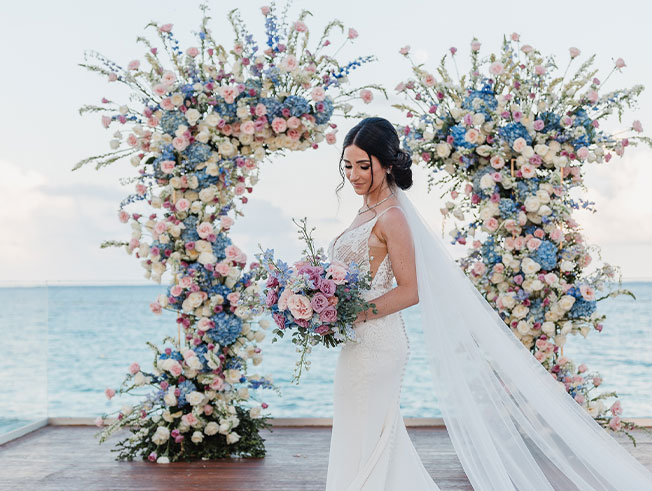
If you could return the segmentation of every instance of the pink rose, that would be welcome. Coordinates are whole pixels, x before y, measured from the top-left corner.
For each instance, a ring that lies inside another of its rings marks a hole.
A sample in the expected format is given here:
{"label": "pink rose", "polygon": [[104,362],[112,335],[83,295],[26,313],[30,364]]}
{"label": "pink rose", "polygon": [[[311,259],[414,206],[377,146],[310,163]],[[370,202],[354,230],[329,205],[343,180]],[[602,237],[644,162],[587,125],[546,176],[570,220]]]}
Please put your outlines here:
{"label": "pink rose", "polygon": [[285,119],[277,117],[273,119],[272,124],[272,128],[276,133],[280,133],[284,132],[287,128],[287,124]]}
{"label": "pink rose", "polygon": [[273,306],[277,301],[278,300],[278,296],[276,291],[272,289],[269,289],[267,293],[265,302],[267,307],[269,308]]}
{"label": "pink rose", "polygon": [[569,51],[571,59],[573,59],[580,55],[580,53],[581,53],[579,49],[575,47],[571,47],[570,49],[569,47]]}
{"label": "pink rose", "polygon": [[176,297],[180,296],[183,292],[183,288],[182,287],[178,285],[175,285],[171,288],[170,293],[171,295],[175,297]]}
{"label": "pink rose", "polygon": [[110,388],[106,388],[108,389],[105,389],[105,395],[109,400],[113,398],[114,397],[116,393],[114,389]]}
{"label": "pink rose", "polygon": [[337,319],[337,311],[335,307],[331,306],[330,306],[326,308],[320,313],[320,321],[324,323],[332,323],[336,321]]}
{"label": "pink rose", "polygon": [[295,116],[291,116],[287,121],[287,127],[291,129],[298,129],[301,125],[301,120]]}
{"label": "pink rose", "polygon": [[323,336],[324,335],[328,334],[330,331],[330,327],[327,325],[323,324],[323,325],[317,327],[315,330],[316,333]]}
{"label": "pink rose", "polygon": [[617,399],[612,405],[610,409],[613,415],[617,416],[622,414],[622,409],[621,402]]}
{"label": "pink rose", "polygon": [[408,45],[405,46],[401,48],[400,47],[399,53],[404,56],[407,56],[410,50],[410,46]]}
{"label": "pink rose", "polygon": [[176,377],[180,376],[182,372],[182,368],[181,364],[177,361],[173,359],[169,366],[168,370],[172,375]]}
{"label": "pink rose", "polygon": [[232,304],[236,304],[239,302],[241,294],[239,293],[241,292],[232,292],[227,295],[227,300]]}
{"label": "pink rose", "polygon": [[129,372],[133,375],[134,375],[140,371],[140,367],[138,363],[134,362],[129,367]]}
{"label": "pink rose", "polygon": [[364,103],[367,104],[371,103],[373,99],[373,93],[368,89],[364,89],[360,91],[360,96]]}
{"label": "pink rose", "polygon": [[608,426],[614,431],[619,431],[621,428],[621,421],[620,417],[616,416],[610,420],[610,421]]}
{"label": "pink rose", "polygon": [[176,165],[177,164],[173,161],[169,160],[165,160],[160,162],[161,171],[166,174],[170,174],[173,173]]}
{"label": "pink rose", "polygon": [[183,151],[184,150],[188,147],[189,143],[189,139],[185,137],[181,136],[178,136],[173,139],[172,143],[175,149],[179,151]]}
{"label": "pink rose", "polygon": [[183,212],[190,208],[190,201],[184,198],[180,198],[175,204],[176,211]]}
{"label": "pink rose", "polygon": [[348,29],[348,33],[347,35],[348,39],[354,39],[358,37],[358,33],[354,28],[350,28]]}
{"label": "pink rose", "polygon": [[186,425],[190,426],[194,426],[198,423],[198,419],[196,417],[193,413],[188,413],[182,416],[182,420]]}
{"label": "pink rose", "polygon": [[328,297],[333,296],[336,290],[336,284],[333,280],[323,278],[319,283],[319,288],[322,293]]}
{"label": "pink rose", "polygon": [[160,302],[153,302],[151,303],[150,304],[150,308],[153,313],[158,315],[162,313],[162,306],[158,303]]}
{"label": "pink rose", "polygon": [[233,260],[243,252],[236,246],[234,245],[230,245],[225,248],[225,254],[227,259]]}
{"label": "pink rose", "polygon": [[546,67],[545,67],[541,65],[536,65],[535,68],[535,74],[538,75],[543,75],[545,74],[547,70]]}
{"label": "pink rose", "polygon": [[584,300],[591,301],[595,300],[595,291],[591,286],[584,284],[580,286],[580,291],[584,299]]}
{"label": "pink rose", "polygon": [[303,295],[296,294],[292,294],[289,298],[287,302],[288,307],[291,313],[295,319],[302,320],[309,320],[313,314],[313,310],[310,303],[309,299]]}
{"label": "pink rose", "polygon": [[343,263],[337,261],[333,261],[326,270],[327,276],[331,278],[336,285],[343,285],[346,281],[346,276],[348,272],[347,266]]}
{"label": "pink rose", "polygon": [[165,86],[169,86],[176,82],[177,78],[176,74],[174,72],[170,71],[164,71],[161,77],[161,83],[165,85]]}
{"label": "pink rose", "polygon": [[186,54],[191,57],[193,58],[199,55],[199,49],[195,47],[191,47],[186,50]]}
{"label": "pink rose", "polygon": [[206,239],[212,234],[214,234],[214,229],[211,223],[207,222],[201,222],[196,228],[198,234],[202,239]]}
{"label": "pink rose", "polygon": [[109,82],[113,82],[117,80],[118,78],[117,74],[113,72],[108,75],[108,80]]}
{"label": "pink rose", "polygon": [[220,217],[220,224],[223,229],[227,229],[231,227],[233,225],[234,221],[233,219],[225,215],[224,215]]}
{"label": "pink rose", "polygon": [[269,6],[262,6],[261,9],[261,13],[265,16],[269,15],[269,14],[271,10]]}
{"label": "pink rose", "polygon": [[285,329],[285,323],[286,321],[285,316],[279,313],[274,313],[272,317],[279,328],[280,329]]}
{"label": "pink rose", "polygon": [[624,58],[618,58],[615,62],[615,64],[616,68],[620,69],[626,66],[625,61],[622,59]]}
{"label": "pink rose", "polygon": [[324,100],[326,95],[325,90],[323,87],[319,86],[312,89],[311,94],[312,101],[319,102]]}
{"label": "pink rose", "polygon": [[215,265],[215,271],[219,274],[223,276],[224,276],[228,275],[230,268],[230,267],[227,263],[223,262],[220,262]]}
{"label": "pink rose", "polygon": [[167,24],[165,24],[159,27],[159,31],[168,33],[171,32],[172,28],[173,28],[173,24],[169,23]]}
{"label": "pink rose", "polygon": [[578,366],[578,373],[582,373],[586,372],[588,368],[586,364],[583,363]]}
{"label": "pink rose", "polygon": [[544,129],[545,125],[544,121],[539,119],[538,119],[533,122],[533,127],[535,130],[536,131],[540,131]]}
{"label": "pink rose", "polygon": [[285,311],[288,307],[288,302],[289,298],[293,295],[293,293],[289,288],[285,288],[279,297],[278,302],[278,307],[280,312]]}
{"label": "pink rose", "polygon": [[298,32],[306,32],[308,29],[305,23],[301,21],[295,21],[293,25],[294,30],[295,30]]}
{"label": "pink rose", "polygon": [[494,217],[490,217],[490,218],[486,220],[484,224],[488,231],[492,232],[498,229],[499,224],[498,220]]}
{"label": "pink rose", "polygon": [[472,270],[474,275],[477,276],[482,276],[486,271],[486,265],[482,262],[474,262]]}
{"label": "pink rose", "polygon": [[529,250],[532,251],[536,250],[540,246],[542,242],[540,239],[534,237],[527,240],[526,245]]}
{"label": "pink rose", "polygon": [[502,74],[504,70],[504,66],[501,62],[497,61],[490,65],[489,71],[494,75],[498,75]]}
{"label": "pink rose", "polygon": [[121,223],[127,223],[129,219],[129,213],[124,210],[120,210],[118,214],[119,219]]}
{"label": "pink rose", "polygon": [[481,46],[481,44],[479,41],[475,40],[473,40],[471,44],[471,50],[475,52],[479,51]]}
{"label": "pink rose", "polygon": [[128,70],[138,70],[138,69],[140,65],[140,61],[138,60],[133,60],[128,63]]}
{"label": "pink rose", "polygon": [[520,40],[520,35],[518,33],[514,32],[510,35],[511,40],[516,42]]}
{"label": "pink rose", "polygon": [[210,388],[213,390],[219,391],[223,388],[224,384],[224,380],[222,378],[218,377],[214,381],[210,383]]}
{"label": "pink rose", "polygon": [[580,393],[576,394],[574,398],[579,404],[583,404],[585,401],[585,396],[582,394],[578,394]]}
{"label": "pink rose", "polygon": [[320,313],[329,306],[328,298],[321,292],[317,292],[313,297],[311,301],[311,306],[315,312]]}
{"label": "pink rose", "polygon": [[325,137],[327,144],[332,145],[334,145],[336,142],[336,133],[332,132],[330,132],[326,134]]}
{"label": "pink rose", "polygon": [[206,317],[202,317],[198,322],[197,326],[199,331],[200,331],[204,332],[209,330],[214,327],[214,323],[211,319]]}

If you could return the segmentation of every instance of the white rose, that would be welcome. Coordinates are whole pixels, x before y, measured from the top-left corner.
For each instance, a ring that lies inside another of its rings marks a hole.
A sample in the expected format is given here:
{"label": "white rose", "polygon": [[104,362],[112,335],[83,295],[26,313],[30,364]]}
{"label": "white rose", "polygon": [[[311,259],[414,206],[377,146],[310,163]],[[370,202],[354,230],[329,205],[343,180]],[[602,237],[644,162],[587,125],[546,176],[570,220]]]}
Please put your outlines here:
{"label": "white rose", "polygon": [[546,155],[548,153],[549,149],[548,145],[542,144],[539,144],[535,145],[534,150],[536,153],[542,157]]}
{"label": "white rose", "polygon": [[516,301],[513,295],[505,294],[507,295],[502,296],[501,298],[501,302],[504,306],[505,308],[510,309],[514,307]]}
{"label": "white rose", "polygon": [[231,444],[235,443],[240,440],[240,435],[235,432],[230,432],[226,437],[227,444]]}
{"label": "white rose", "polygon": [[134,377],[133,380],[135,385],[137,386],[141,386],[147,383],[147,378],[142,372],[138,372]]}
{"label": "white rose", "polygon": [[445,158],[449,156],[450,154],[451,148],[450,144],[444,142],[437,144],[436,149],[437,155],[441,158]]}
{"label": "white rose", "polygon": [[547,321],[542,324],[541,328],[544,333],[548,336],[553,336],[555,333],[555,325],[553,322]]}
{"label": "white rose", "polygon": [[492,150],[492,147],[488,145],[482,145],[476,148],[476,153],[481,156],[485,157],[489,156]]}
{"label": "white rose", "polygon": [[525,139],[521,137],[519,137],[514,141],[513,146],[514,151],[521,153],[528,145]]}
{"label": "white rose", "polygon": [[219,425],[215,422],[214,423],[213,421],[208,423],[204,429],[204,433],[209,436],[216,435],[219,429]]}
{"label": "white rose", "polygon": [[169,439],[170,433],[167,427],[159,426],[156,431],[152,437],[152,442],[157,445],[161,445]]}
{"label": "white rose", "polygon": [[525,201],[524,203],[525,207],[528,212],[535,212],[540,208],[541,204],[539,200],[536,196],[529,196]]}
{"label": "white rose", "polygon": [[251,418],[255,419],[260,418],[261,414],[261,407],[259,406],[255,406],[249,410],[249,414]]}
{"label": "white rose", "polygon": [[239,370],[235,369],[229,369],[224,371],[224,374],[226,382],[230,384],[234,384],[238,382],[241,377],[241,374]]}
{"label": "white rose", "polygon": [[549,192],[543,189],[539,189],[535,194],[541,204],[546,204],[550,202],[550,196]]}
{"label": "white rose", "polygon": [[570,295],[566,295],[562,296],[558,303],[561,308],[566,311],[570,310],[575,302],[575,297],[574,297]]}
{"label": "white rose", "polygon": [[533,155],[534,157],[534,151],[532,147],[530,146],[526,146],[521,153],[526,159],[530,159]]}
{"label": "white rose", "polygon": [[565,345],[566,341],[566,336],[561,334],[559,335],[554,336],[554,341],[557,346],[562,347]]}
{"label": "white rose", "polygon": [[529,324],[526,321],[522,320],[518,323],[517,327],[517,331],[522,335],[526,335],[530,332],[530,328]]}
{"label": "white rose", "polygon": [[218,146],[218,149],[219,153],[226,157],[229,157],[234,155],[236,151],[236,149],[234,145],[229,141],[225,141]]}
{"label": "white rose", "polygon": [[491,189],[495,186],[495,182],[491,174],[487,173],[488,174],[484,174],[480,180],[480,187],[483,189]]}
{"label": "white rose", "polygon": [[525,274],[530,274],[535,273],[540,270],[541,266],[535,261],[528,257],[527,257],[525,258],[524,258],[521,265],[522,269]]}
{"label": "white rose", "polygon": [[197,391],[193,391],[188,394],[187,393],[186,399],[189,404],[193,406],[195,406],[199,405],[203,402],[204,398],[204,394],[201,393]]}
{"label": "white rose", "polygon": [[203,434],[199,431],[195,431],[192,435],[191,437],[191,441],[196,444],[198,444],[202,442],[204,437],[203,438]]}
{"label": "white rose", "polygon": [[164,397],[164,401],[166,405],[172,407],[177,405],[177,399],[174,393],[174,391],[171,387],[171,389],[167,391]]}
{"label": "white rose", "polygon": [[473,115],[472,119],[474,126],[480,126],[484,123],[485,119],[485,115],[482,113],[477,113]]}
{"label": "white rose", "polygon": [[571,321],[566,321],[562,326],[561,330],[561,334],[565,334],[564,335],[571,333],[573,329],[573,322]]}
{"label": "white rose", "polygon": [[551,213],[552,215],[552,210],[549,206],[545,205],[542,205],[537,212],[538,215],[541,216],[549,216]]}
{"label": "white rose", "polygon": [[244,387],[238,389],[237,394],[238,398],[245,399],[243,400],[248,400],[250,396],[249,397],[249,393],[248,388]]}
{"label": "white rose", "polygon": [[185,361],[189,367],[194,370],[199,370],[203,368],[203,366],[201,360],[196,356],[192,357]]}
{"label": "white rose", "polygon": [[560,267],[562,271],[571,271],[574,269],[575,265],[572,261],[566,260],[562,260]]}
{"label": "white rose", "polygon": [[158,463],[156,464],[168,464],[170,463],[169,458],[165,456],[161,456],[160,458],[159,456],[156,462]]}
{"label": "white rose", "polygon": [[512,316],[513,316],[518,319],[521,319],[525,317],[529,311],[529,310],[530,309],[522,304],[518,304],[512,311]]}
{"label": "white rose", "polygon": [[187,120],[191,126],[194,126],[200,118],[200,114],[198,110],[194,108],[191,108],[186,111],[185,116]]}

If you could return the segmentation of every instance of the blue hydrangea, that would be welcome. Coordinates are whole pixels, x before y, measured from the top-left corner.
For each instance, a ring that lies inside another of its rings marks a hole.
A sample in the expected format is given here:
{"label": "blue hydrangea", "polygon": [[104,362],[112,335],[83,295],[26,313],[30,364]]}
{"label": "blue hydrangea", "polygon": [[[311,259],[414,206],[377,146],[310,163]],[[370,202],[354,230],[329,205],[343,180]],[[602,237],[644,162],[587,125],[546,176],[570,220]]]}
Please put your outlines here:
{"label": "blue hydrangea", "polygon": [[496,247],[495,240],[493,236],[489,236],[486,241],[482,244],[481,249],[482,259],[484,263],[488,266],[492,266],[497,263],[501,262],[502,256],[496,252]]}
{"label": "blue hydrangea", "polygon": [[211,317],[211,320],[215,323],[215,327],[207,331],[206,333],[208,337],[221,346],[227,346],[235,342],[241,332],[242,327],[242,323],[241,319],[231,313],[219,312]]}
{"label": "blue hydrangea", "polygon": [[473,177],[472,181],[473,185],[473,192],[479,195],[484,198],[489,198],[493,190],[491,189],[486,192],[480,187],[480,182],[482,178],[485,174],[491,173],[495,170],[488,166],[486,166],[481,168],[477,171]]}
{"label": "blue hydrangea", "polygon": [[497,102],[490,84],[485,82],[481,90],[474,90],[465,98],[462,104],[462,108],[479,113],[484,114],[487,121],[492,119],[491,116],[491,111],[495,110],[497,106]]}
{"label": "blue hydrangea", "polygon": [[554,113],[546,111],[539,114],[538,119],[541,119],[544,123],[543,132],[558,131],[562,129],[560,122],[562,117]]}
{"label": "blue hydrangea", "polygon": [[216,103],[214,107],[215,111],[224,119],[230,121],[234,120],[237,116],[237,103],[227,103],[222,97],[218,97]]}
{"label": "blue hydrangea", "polygon": [[509,143],[510,147],[513,146],[515,140],[521,137],[524,138],[529,146],[532,142],[532,138],[524,125],[519,122],[512,122],[503,127],[499,129],[498,133],[501,138]]}
{"label": "blue hydrangea", "polygon": [[314,115],[316,124],[320,125],[325,124],[329,121],[333,113],[334,109],[333,103],[330,97],[326,97],[321,103],[323,104],[323,111],[315,111]]}
{"label": "blue hydrangea", "polygon": [[543,269],[549,271],[553,270],[556,266],[557,262],[557,246],[549,240],[543,240],[539,247],[531,258],[540,264]]}
{"label": "blue hydrangea", "polygon": [[201,362],[203,366],[201,371],[209,371],[210,369],[207,365],[207,361],[206,354],[208,351],[207,345],[203,344],[201,344],[197,346],[193,348],[192,348],[198,358]]}
{"label": "blue hydrangea", "polygon": [[222,260],[226,257],[225,252],[226,247],[227,247],[233,243],[226,233],[220,232],[217,236],[216,240],[213,244],[213,254],[217,257],[218,261]]}
{"label": "blue hydrangea", "polygon": [[517,214],[518,208],[513,200],[508,198],[501,198],[499,204],[499,209],[501,218],[505,219],[512,218]]}
{"label": "blue hydrangea", "polygon": [[475,146],[474,144],[469,142],[465,140],[465,136],[467,131],[465,127],[459,124],[450,128],[450,133],[453,137],[454,140],[453,145],[456,147],[469,148],[474,148]]}
{"label": "blue hydrangea", "polygon": [[189,380],[185,380],[185,381],[179,384],[178,387],[180,391],[180,395],[177,399],[177,406],[182,407],[188,404],[186,397],[188,394],[196,390],[196,386]]}
{"label": "blue hydrangea", "polygon": [[185,160],[186,166],[192,169],[198,164],[205,162],[210,158],[212,152],[210,146],[204,143],[198,142],[193,142],[183,152],[186,158]]}
{"label": "blue hydrangea", "polygon": [[521,180],[518,180],[516,184],[516,189],[518,197],[523,201],[529,196],[535,194],[538,189],[538,184],[537,180],[533,179],[525,179]]}
{"label": "blue hydrangea", "polygon": [[220,180],[219,176],[214,176],[210,175],[206,172],[206,168],[196,172],[195,174],[198,180],[198,188],[201,189],[205,188],[213,184],[217,184]]}
{"label": "blue hydrangea", "polygon": [[224,368],[228,370],[229,369],[235,369],[240,370],[245,366],[245,362],[243,358],[238,356],[234,356],[236,357],[229,358],[224,364]]}
{"label": "blue hydrangea", "polygon": [[265,75],[274,85],[280,84],[281,79],[280,71],[277,67],[273,66],[263,71]]}
{"label": "blue hydrangea", "polygon": [[174,359],[178,361],[184,360],[183,359],[183,357],[180,352],[176,351],[172,351],[168,356],[168,354],[164,352],[159,355],[159,358],[163,360],[170,359]]}
{"label": "blue hydrangea", "polygon": [[177,111],[165,111],[159,123],[160,126],[163,132],[172,136],[174,136],[179,126],[188,124],[186,118],[181,112]]}
{"label": "blue hydrangea", "polygon": [[181,233],[181,237],[185,242],[192,241],[196,241],[200,239],[198,234],[196,228],[198,221],[198,217],[194,215],[190,215],[183,220],[184,228]]}
{"label": "blue hydrangea", "polygon": [[219,283],[212,286],[211,287],[209,291],[211,295],[220,295],[224,297],[225,299],[228,294],[232,293],[233,290],[224,285],[220,283]]}
{"label": "blue hydrangea", "polygon": [[590,316],[596,309],[596,301],[587,301],[582,298],[576,300],[572,307],[569,311],[567,315],[569,319],[573,319],[586,318]]}
{"label": "blue hydrangea", "polygon": [[290,110],[292,116],[299,117],[310,112],[310,106],[307,100],[300,96],[290,95],[285,99],[283,103],[283,107]]}
{"label": "blue hydrangea", "polygon": [[528,317],[534,321],[534,322],[538,322],[543,323],[545,320],[545,310],[541,298],[537,298],[532,300],[529,308]]}
{"label": "blue hydrangea", "polygon": [[261,98],[260,101],[266,108],[267,116],[271,121],[274,117],[278,117],[282,116],[282,105],[277,99],[271,98]]}

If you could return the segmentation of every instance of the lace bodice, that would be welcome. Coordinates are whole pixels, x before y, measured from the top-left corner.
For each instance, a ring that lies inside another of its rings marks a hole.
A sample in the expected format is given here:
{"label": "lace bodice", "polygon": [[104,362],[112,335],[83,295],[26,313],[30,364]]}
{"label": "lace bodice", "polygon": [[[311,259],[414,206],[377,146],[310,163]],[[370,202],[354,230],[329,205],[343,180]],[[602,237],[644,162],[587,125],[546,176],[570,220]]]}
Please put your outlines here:
{"label": "lace bodice", "polygon": [[[370,263],[371,259],[369,253],[369,238],[372,230],[377,220],[389,209],[399,207],[393,206],[382,211],[370,220],[354,228],[348,229],[339,236],[331,241],[328,250],[329,257],[347,264],[354,262],[359,265],[361,271],[369,272],[371,267]],[[365,297],[372,297],[384,293],[392,288],[394,275],[388,253],[384,258],[379,266],[377,271],[373,278],[370,291],[365,293]]]}

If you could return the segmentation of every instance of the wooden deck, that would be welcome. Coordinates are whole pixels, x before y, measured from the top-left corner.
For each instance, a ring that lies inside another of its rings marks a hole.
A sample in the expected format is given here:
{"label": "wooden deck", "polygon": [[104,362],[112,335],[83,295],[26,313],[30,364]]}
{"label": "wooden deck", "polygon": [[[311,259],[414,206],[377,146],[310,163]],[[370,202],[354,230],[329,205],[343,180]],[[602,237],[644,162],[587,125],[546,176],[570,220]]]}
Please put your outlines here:
{"label": "wooden deck", "polygon": [[[238,459],[157,465],[145,462],[116,462],[110,449],[112,440],[100,446],[94,438],[96,428],[85,426],[47,426],[21,438],[0,446],[0,490],[9,490],[177,490],[194,489],[227,491],[234,490],[324,490],[330,438],[330,427],[275,427],[272,432],[264,431],[268,453],[265,459]],[[408,431],[427,469],[442,490],[472,490],[457,458],[445,428],[439,427],[410,427]],[[638,446],[634,447],[624,439],[621,443],[647,467],[652,469],[652,438],[646,434],[637,434]]]}

